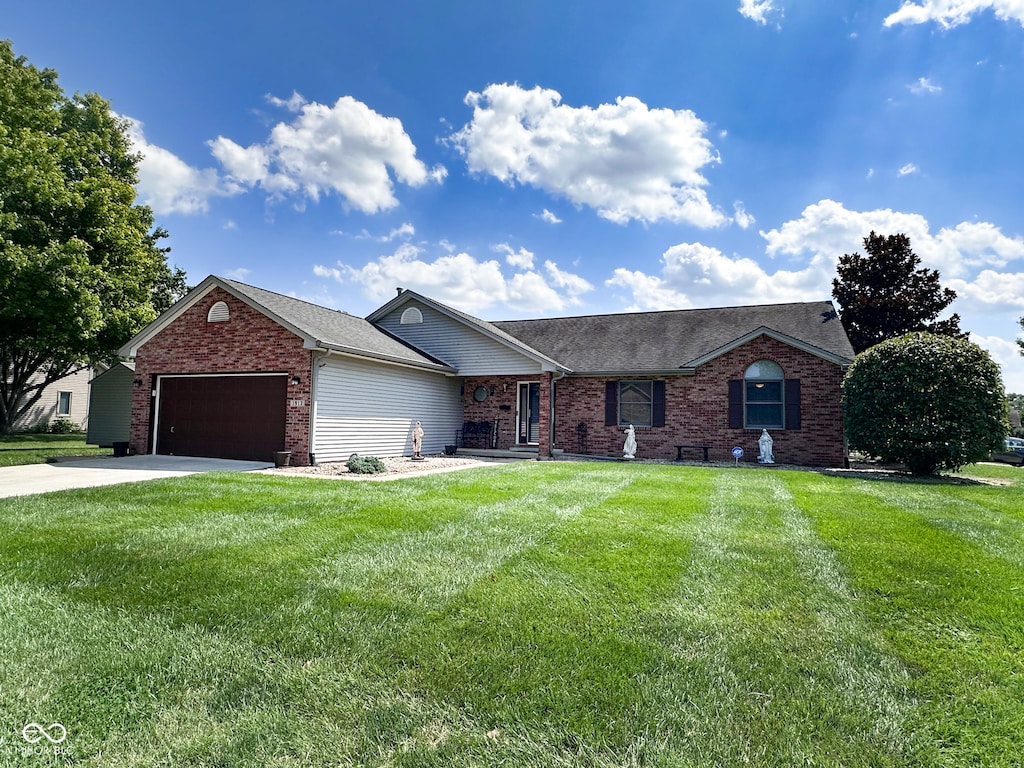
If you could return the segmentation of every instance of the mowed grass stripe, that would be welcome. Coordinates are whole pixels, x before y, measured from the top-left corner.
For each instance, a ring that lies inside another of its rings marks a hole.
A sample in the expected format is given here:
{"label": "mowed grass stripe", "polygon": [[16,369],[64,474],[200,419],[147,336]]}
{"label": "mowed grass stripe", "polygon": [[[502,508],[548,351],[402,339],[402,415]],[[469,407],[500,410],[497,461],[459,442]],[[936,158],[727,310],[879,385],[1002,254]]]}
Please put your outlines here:
{"label": "mowed grass stripe", "polygon": [[874,496],[887,507],[897,506],[901,509],[914,512],[918,518],[936,527],[949,531],[967,543],[978,547],[988,555],[1001,558],[1014,565],[1024,562],[1024,503],[1016,506],[1006,504],[1009,497],[1024,501],[1024,496],[1017,487],[972,488],[968,498],[963,488],[951,488],[939,498],[925,486],[902,487],[898,484],[882,482],[865,482],[861,490]]}
{"label": "mowed grass stripe", "polygon": [[905,715],[904,672],[891,658],[859,609],[836,563],[796,509],[785,486],[785,473],[718,473],[706,514],[683,521],[683,533],[692,539],[690,560],[671,610],[676,634],[670,666],[652,680],[666,704],[665,736],[683,765],[790,765],[821,764],[852,766],[900,765],[908,745],[902,722]]}
{"label": "mowed grass stripe", "polygon": [[[815,529],[837,554],[875,624],[911,672],[910,690],[918,704],[906,725],[915,735],[914,764],[933,766],[1022,766],[1024,759],[1024,556],[1017,533],[1020,513],[1024,505],[1024,486],[1001,488],[997,497],[987,489],[950,489],[938,494],[924,486],[907,488],[901,483],[852,481],[839,485],[804,479],[803,506],[815,521]],[[985,502],[964,503],[962,493]],[[965,516],[962,524],[950,519],[959,513]]]}
{"label": "mowed grass stripe", "polygon": [[61,722],[69,729],[64,754],[22,756],[14,739],[0,740],[0,765],[35,765],[146,766],[169,765],[207,766],[381,764],[413,733],[429,732],[439,719],[456,723],[461,715],[444,707],[431,707],[395,686],[388,676],[345,658],[298,659],[226,634],[195,626],[174,626],[153,617],[145,621],[113,607],[68,603],[46,590],[11,582],[0,585],[0,647],[6,652],[0,670],[0,727],[5,735],[17,733],[27,722]]}
{"label": "mowed grass stripe", "polygon": [[[664,602],[672,596],[687,562],[689,542],[677,534],[678,518],[699,512],[712,480],[709,472],[678,472],[676,468],[601,467],[596,471],[632,479],[600,501],[565,516],[529,549],[459,595],[401,646],[408,684],[417,695],[455,704],[460,712],[473,714],[463,725],[494,736],[486,762],[452,749],[440,755],[439,765],[657,765],[664,757],[663,700],[650,698],[650,679],[664,668],[666,628]],[[472,740],[473,732],[460,733],[457,724],[443,724],[451,745]],[[579,489],[565,498],[574,511],[582,497],[593,498]]]}
{"label": "mowed grass stripe", "polygon": [[436,608],[438,603],[466,589],[470,584],[536,544],[551,528],[580,514],[632,481],[635,472],[588,469],[588,465],[580,464],[561,471],[544,484],[533,483],[529,465],[506,469],[501,482],[507,492],[495,500],[495,494],[483,494],[458,505],[458,516],[428,528],[392,530],[381,535],[367,534],[330,552],[318,570],[324,590],[386,596],[396,601],[424,603]]}

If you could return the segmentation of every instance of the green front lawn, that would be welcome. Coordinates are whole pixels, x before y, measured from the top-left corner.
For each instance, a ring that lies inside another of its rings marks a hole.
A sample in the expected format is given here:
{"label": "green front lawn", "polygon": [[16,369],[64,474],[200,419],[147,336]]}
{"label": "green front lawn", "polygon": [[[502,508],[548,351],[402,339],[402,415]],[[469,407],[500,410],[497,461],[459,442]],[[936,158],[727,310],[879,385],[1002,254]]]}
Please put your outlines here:
{"label": "green front lawn", "polygon": [[[225,473],[0,501],[0,765],[211,766],[1021,766],[1024,725],[1024,471],[1006,466],[968,469],[1008,485],[915,483],[830,477],[808,472],[607,463],[528,463],[378,484]],[[30,723],[65,725],[69,736],[57,750],[26,744],[21,730]]]}
{"label": "green front lawn", "polygon": [[55,457],[71,456],[110,455],[111,449],[86,444],[84,434],[48,434],[20,433],[10,435],[0,436],[0,467],[44,463]]}

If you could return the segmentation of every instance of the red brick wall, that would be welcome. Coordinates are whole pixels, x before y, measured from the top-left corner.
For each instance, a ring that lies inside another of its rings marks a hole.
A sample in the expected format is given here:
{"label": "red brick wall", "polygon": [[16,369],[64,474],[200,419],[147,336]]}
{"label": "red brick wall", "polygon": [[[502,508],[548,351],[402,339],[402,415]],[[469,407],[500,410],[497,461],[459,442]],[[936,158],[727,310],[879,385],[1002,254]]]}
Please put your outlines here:
{"label": "red brick wall", "polygon": [[[150,420],[153,391],[157,374],[285,372],[289,377],[286,417],[285,449],[292,451],[291,462],[302,466],[309,462],[312,358],[310,351],[303,349],[302,339],[220,288],[215,288],[140,348],[136,360],[135,379],[142,379],[143,385],[133,390],[132,410],[131,447],[134,452],[145,453],[151,449]],[[224,301],[229,307],[230,321],[210,323],[206,319],[209,308],[217,301]],[[295,375],[301,380],[298,386],[290,382]],[[292,400],[302,400],[302,406],[292,406]]]}
{"label": "red brick wall", "polygon": [[[747,367],[758,360],[770,360],[780,365],[786,378],[801,380],[801,430],[772,430],[776,463],[818,466],[842,466],[846,457],[840,396],[843,368],[766,336],[762,336],[701,366],[695,375],[650,377],[666,381],[666,425],[662,427],[637,427],[638,458],[675,459],[677,444],[709,445],[711,460],[732,460],[731,451],[735,445],[744,448],[744,461],[756,461],[760,431],[728,428],[728,380],[742,379]],[[573,454],[579,450],[578,424],[586,423],[588,454],[621,456],[625,438],[623,428],[604,425],[605,381],[643,377],[568,377],[556,382],[555,446]],[[700,459],[700,451],[684,451],[684,458]]]}
{"label": "red brick wall", "polygon": [[[497,448],[506,450],[516,445],[517,439],[516,411],[519,382],[536,381],[541,382],[541,390],[540,439],[546,444],[548,440],[548,401],[549,393],[545,393],[546,386],[540,374],[529,376],[513,376],[469,377],[464,380],[463,397],[464,421],[499,421]],[[483,401],[478,403],[473,396],[475,389],[481,386],[485,387],[490,395]]]}

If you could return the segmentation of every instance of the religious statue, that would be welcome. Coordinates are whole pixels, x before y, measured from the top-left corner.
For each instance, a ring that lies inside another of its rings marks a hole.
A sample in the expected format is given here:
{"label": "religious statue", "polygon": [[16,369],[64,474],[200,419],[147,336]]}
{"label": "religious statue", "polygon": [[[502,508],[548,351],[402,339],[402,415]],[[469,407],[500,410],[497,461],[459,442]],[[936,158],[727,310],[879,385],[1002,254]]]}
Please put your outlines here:
{"label": "religious statue", "polygon": [[766,464],[774,464],[773,445],[773,440],[766,429],[763,429],[761,435],[758,440],[759,449],[758,462]]}
{"label": "religious statue", "polygon": [[623,459],[634,459],[637,448],[634,426],[630,424],[625,432],[626,436],[623,451]]}
{"label": "religious statue", "polygon": [[421,454],[424,432],[420,421],[416,421],[412,433],[413,460],[424,460]]}

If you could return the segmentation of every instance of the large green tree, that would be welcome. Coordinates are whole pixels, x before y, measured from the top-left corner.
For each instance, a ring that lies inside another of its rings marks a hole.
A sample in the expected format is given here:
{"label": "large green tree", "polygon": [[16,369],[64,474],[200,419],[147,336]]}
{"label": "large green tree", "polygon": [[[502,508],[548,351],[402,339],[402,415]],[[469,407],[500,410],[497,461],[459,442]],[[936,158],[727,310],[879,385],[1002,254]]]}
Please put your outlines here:
{"label": "large green tree", "polygon": [[999,367],[981,347],[963,339],[924,333],[915,333],[882,342],[859,355],[848,371],[843,384],[843,399],[848,447],[890,462],[902,462],[916,475],[930,474],[939,469],[956,470],[965,464],[986,458],[1001,447],[1008,430],[1007,407]]}
{"label": "large green tree", "polygon": [[863,241],[865,253],[844,254],[837,264],[837,276],[833,281],[833,295],[840,308],[840,317],[855,351],[859,353],[885,340],[918,331],[965,338],[959,327],[959,316],[955,314],[944,320],[936,319],[956,298],[956,292],[940,286],[938,271],[920,268],[920,259],[911,248],[909,238],[903,234],[883,236],[872,231]]}
{"label": "large green tree", "polygon": [[14,53],[10,41],[0,41],[0,434],[10,431],[16,420],[37,402],[45,386],[80,368],[113,357],[120,346],[156,315],[153,300],[167,302],[158,289],[176,284],[159,242],[167,233],[155,226],[150,208],[134,203],[139,155],[133,153],[124,121],[113,115],[107,102],[95,94],[65,96],[52,69],[38,69]]}

